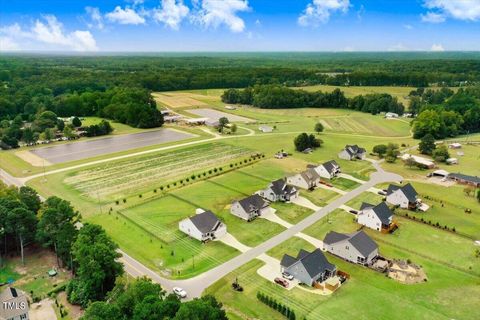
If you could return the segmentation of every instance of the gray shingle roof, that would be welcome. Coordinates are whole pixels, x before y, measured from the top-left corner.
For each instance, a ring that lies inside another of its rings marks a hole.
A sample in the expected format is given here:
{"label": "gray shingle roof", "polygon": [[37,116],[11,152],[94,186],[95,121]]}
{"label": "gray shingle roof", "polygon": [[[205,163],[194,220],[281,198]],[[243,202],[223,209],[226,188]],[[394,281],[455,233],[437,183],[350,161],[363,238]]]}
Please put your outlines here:
{"label": "gray shingle roof", "polygon": [[349,236],[345,234],[334,232],[336,231],[330,231],[325,237],[323,241],[326,244],[331,244],[342,241],[349,238]]}
{"label": "gray shingle roof", "polygon": [[310,168],[300,173],[301,176],[303,177],[305,181],[310,182],[314,182],[318,179],[320,178],[320,177],[314,169]]}
{"label": "gray shingle roof", "polygon": [[416,191],[410,183],[407,184],[403,186],[399,186],[391,184],[389,186],[387,190],[387,195],[389,195],[395,191],[400,189],[402,191],[409,201],[410,202],[415,202],[416,200],[417,193]]}
{"label": "gray shingle roof", "polygon": [[463,180],[477,184],[480,184],[480,177],[467,175],[459,173],[451,173],[447,176],[450,178],[460,179]]}
{"label": "gray shingle roof", "polygon": [[261,197],[257,194],[255,194],[248,197],[238,201],[239,203],[246,212],[250,212],[252,211],[259,210],[268,206],[268,202],[267,202]]}
{"label": "gray shingle roof", "polygon": [[294,264],[296,261],[297,263],[297,259],[294,259],[296,258],[289,256],[291,255],[284,254],[283,258],[282,259],[280,265],[286,268],[287,268]]}
{"label": "gray shingle roof", "polygon": [[321,250],[317,249],[310,253],[310,252],[301,249],[298,254],[297,258],[294,258],[286,254],[283,257],[281,261],[282,266],[287,268],[295,263],[299,262],[302,264],[309,275],[312,278],[322,273],[326,270],[332,271],[335,270],[335,265],[331,264],[326,258]]}
{"label": "gray shingle roof", "polygon": [[350,235],[350,237],[349,241],[364,257],[368,257],[371,253],[377,249],[378,249],[378,246],[375,241],[374,241],[363,231],[359,231],[355,233]]}
{"label": "gray shingle roof", "polygon": [[364,153],[367,151],[364,148],[360,147],[357,145],[347,145],[346,144],[345,149],[351,156],[356,155],[360,153]]}
{"label": "gray shingle roof", "polygon": [[279,179],[272,182],[270,187],[273,192],[277,195],[281,196],[282,195],[286,195],[290,194],[294,191],[294,187],[286,184],[286,183],[284,179]]}
{"label": "gray shingle roof", "polygon": [[323,167],[331,174],[335,172],[336,172],[337,168],[338,168],[338,164],[333,159],[322,164]]}
{"label": "gray shingle roof", "polygon": [[328,261],[323,253],[320,249],[316,249],[301,259],[301,263],[302,263],[307,272],[312,278],[322,273],[326,270],[332,271],[335,270],[335,266]]}
{"label": "gray shingle roof", "polygon": [[371,203],[362,202],[360,209],[361,210],[365,210],[367,208],[371,208],[375,206],[376,205],[369,204]]}
{"label": "gray shingle roof", "polygon": [[211,211],[206,211],[189,218],[196,227],[199,230],[203,233],[212,232],[220,221]]}
{"label": "gray shingle roof", "polygon": [[382,224],[388,225],[390,223],[390,219],[393,215],[392,211],[389,208],[386,204],[385,202],[382,202],[372,208],[375,213],[380,220],[381,220]]}
{"label": "gray shingle roof", "polygon": [[325,236],[324,243],[329,245],[346,240],[355,248],[365,257],[368,257],[374,250],[378,249],[378,245],[363,231],[358,231],[354,233],[350,234],[344,234],[331,231]]}

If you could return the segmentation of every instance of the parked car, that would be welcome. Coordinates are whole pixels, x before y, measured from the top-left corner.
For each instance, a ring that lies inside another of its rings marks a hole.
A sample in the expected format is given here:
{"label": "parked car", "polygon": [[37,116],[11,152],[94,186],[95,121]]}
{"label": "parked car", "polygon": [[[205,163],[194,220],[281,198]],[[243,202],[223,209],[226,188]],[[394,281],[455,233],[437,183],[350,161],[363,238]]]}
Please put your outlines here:
{"label": "parked car", "polygon": [[187,294],[185,290],[179,287],[174,287],[173,290],[174,294],[178,296],[180,298],[186,298],[187,296]]}
{"label": "parked car", "polygon": [[351,209],[353,210],[349,210],[349,212],[356,215],[357,213],[358,215],[358,211],[356,210]]}
{"label": "parked car", "polygon": [[288,288],[289,284],[287,280],[286,280],[278,277],[274,279],[274,282],[286,288]]}
{"label": "parked car", "polygon": [[387,195],[387,192],[383,190],[381,190],[377,192],[379,193],[377,194],[382,195]]}
{"label": "parked car", "polygon": [[294,279],[293,275],[290,274],[286,272],[282,272],[282,277],[286,279],[291,281],[292,280]]}

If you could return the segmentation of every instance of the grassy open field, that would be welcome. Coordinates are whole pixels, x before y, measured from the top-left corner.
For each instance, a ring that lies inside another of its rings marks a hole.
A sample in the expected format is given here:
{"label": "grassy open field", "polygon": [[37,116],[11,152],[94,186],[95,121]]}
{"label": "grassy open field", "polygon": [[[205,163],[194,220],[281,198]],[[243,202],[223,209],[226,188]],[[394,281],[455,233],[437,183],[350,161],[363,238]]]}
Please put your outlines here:
{"label": "grassy open field", "polygon": [[322,188],[317,188],[311,191],[305,191],[301,192],[301,196],[302,196],[306,198],[315,204],[322,207],[329,203],[331,201],[341,196],[339,193],[329,190]]}
{"label": "grassy open field", "polygon": [[390,94],[395,97],[401,102],[405,105],[408,105],[408,100],[407,96],[411,91],[417,89],[414,87],[408,87],[386,86],[351,86],[347,87],[343,86],[317,85],[312,86],[302,87],[300,88],[309,91],[317,91],[330,92],[338,88],[345,93],[345,97],[351,98],[358,95],[363,95],[377,93],[386,93]]}
{"label": "grassy open field", "polygon": [[[414,214],[418,219],[422,218],[427,221],[431,221],[435,224],[437,222],[443,226],[454,227],[459,232],[480,240],[480,205],[476,199],[472,196],[468,196],[463,192],[464,186],[458,185],[447,187],[439,185],[416,182],[412,182],[413,185],[419,194],[419,197],[431,207],[427,212]],[[466,213],[464,209],[470,209],[472,213]],[[407,210],[401,210],[402,214],[409,213]]]}

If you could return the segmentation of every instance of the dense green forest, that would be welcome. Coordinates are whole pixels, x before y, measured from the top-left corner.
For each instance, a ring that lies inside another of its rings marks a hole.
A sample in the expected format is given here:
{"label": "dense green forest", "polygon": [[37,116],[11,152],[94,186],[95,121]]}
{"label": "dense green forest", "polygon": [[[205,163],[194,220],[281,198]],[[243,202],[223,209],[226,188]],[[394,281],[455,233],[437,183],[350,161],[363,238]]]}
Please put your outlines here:
{"label": "dense green forest", "polygon": [[[427,87],[431,85],[452,86],[463,86],[480,83],[480,54],[473,52],[441,53],[207,53],[148,55],[129,56],[125,55],[83,56],[53,55],[0,55],[0,122],[0,137],[4,145],[16,146],[16,140],[23,139],[22,122],[40,123],[27,133],[27,137],[43,134],[48,138],[52,133],[53,123],[45,127],[45,123],[53,120],[40,116],[46,112],[52,112],[59,117],[82,116],[99,116],[140,128],[157,127],[163,125],[163,120],[150,91],[216,88],[251,88],[243,91],[243,97],[234,97],[235,91],[227,101],[247,102],[260,107],[269,108],[315,106],[347,108],[373,113],[388,111],[402,113],[404,107],[389,95],[369,95],[346,99],[340,89],[332,93],[308,92],[285,88],[306,85],[322,84],[359,86],[364,85],[380,86],[385,85]],[[472,112],[476,116],[476,109],[451,106],[458,97],[446,90],[438,94],[430,89],[412,93],[410,109],[415,113],[427,108],[447,111],[454,111],[461,115],[464,124],[457,124],[458,132],[477,131],[477,125],[470,120]],[[466,90],[471,102],[475,105],[478,101],[478,96]],[[417,137],[423,135],[421,125],[416,124]],[[92,128],[91,135],[109,131]],[[58,123],[60,132],[64,125]],[[434,133],[439,138],[443,133]],[[67,135],[72,128],[67,127]]]}
{"label": "dense green forest", "polygon": [[396,98],[388,94],[374,94],[360,95],[348,100],[340,89],[336,89],[329,93],[325,93],[320,91],[310,92],[303,90],[292,89],[284,86],[276,85],[257,85],[243,89],[229,89],[225,90],[221,97],[223,102],[227,103],[252,105],[256,107],[269,109],[290,108],[346,108],[369,113],[376,114],[383,112],[394,112],[399,114],[403,114],[404,110],[403,104],[399,103]]}

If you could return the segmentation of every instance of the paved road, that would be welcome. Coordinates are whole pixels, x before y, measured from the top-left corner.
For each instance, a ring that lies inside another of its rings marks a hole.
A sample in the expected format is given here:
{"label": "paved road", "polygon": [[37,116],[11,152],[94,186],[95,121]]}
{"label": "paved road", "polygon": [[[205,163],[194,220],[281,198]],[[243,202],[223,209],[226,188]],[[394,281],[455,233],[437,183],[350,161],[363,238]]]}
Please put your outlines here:
{"label": "paved road", "polygon": [[119,152],[142,147],[158,144],[177,141],[195,137],[196,135],[166,128],[162,129],[137,133],[127,134],[102,138],[75,142],[48,147],[45,147],[31,150],[30,152],[46,160],[51,163],[60,163],[84,159],[111,153]]}

